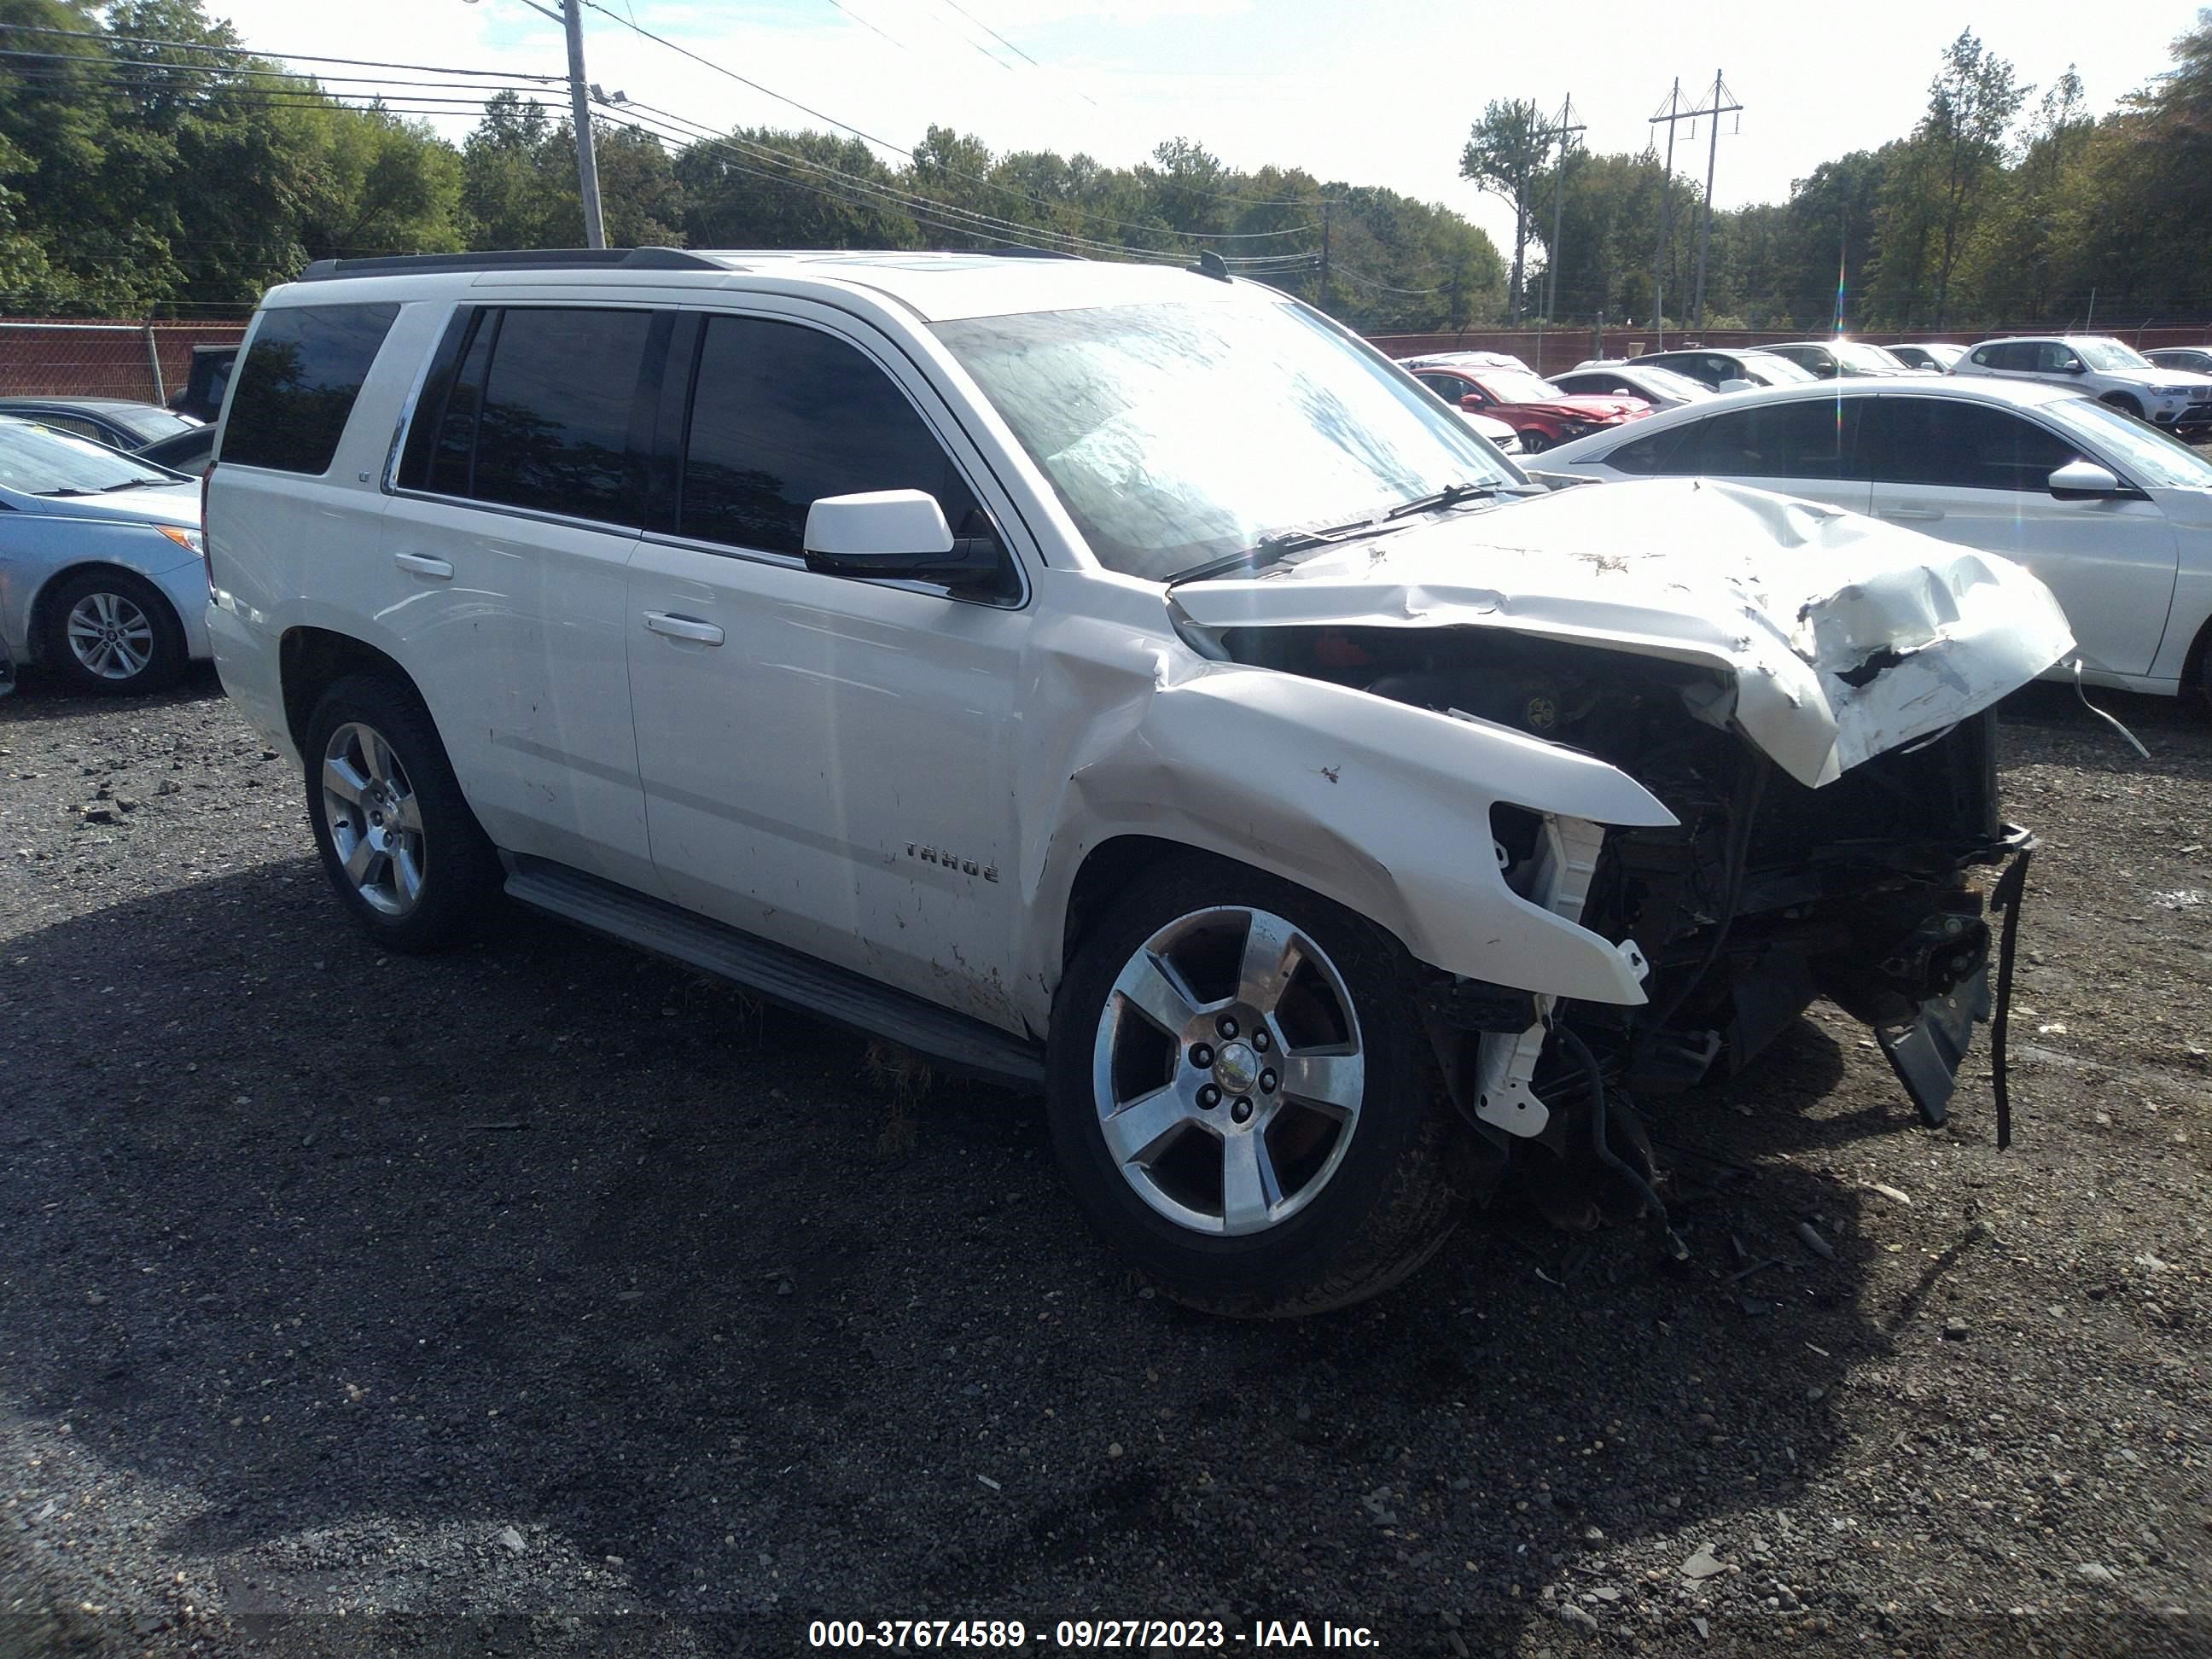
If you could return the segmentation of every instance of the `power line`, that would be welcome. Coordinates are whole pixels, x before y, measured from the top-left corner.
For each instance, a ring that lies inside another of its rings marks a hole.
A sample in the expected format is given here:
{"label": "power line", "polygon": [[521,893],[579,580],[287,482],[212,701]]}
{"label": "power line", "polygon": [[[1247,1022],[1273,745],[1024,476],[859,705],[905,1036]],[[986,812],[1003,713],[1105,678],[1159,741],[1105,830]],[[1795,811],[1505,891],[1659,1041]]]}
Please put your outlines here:
{"label": "power line", "polygon": [[[927,194],[855,176],[826,163],[787,156],[787,153],[728,134],[717,134],[707,125],[639,100],[629,100],[618,107],[643,109],[690,131],[682,135],[695,142],[705,137],[750,149],[768,158],[793,161],[812,171],[830,174],[866,190],[890,192],[923,204],[937,210],[961,214],[995,226],[1059,237],[1073,245],[1108,252],[1132,252],[1127,245],[1065,231],[1053,231],[998,216],[957,207]],[[1285,236],[1312,228],[1310,225],[1260,233],[1213,233],[1183,231],[1171,227],[1107,219],[1102,222],[1144,234],[1201,240],[1253,240]],[[1067,211],[1091,220],[1100,217],[1074,204],[1052,203],[1014,191],[1018,198],[1049,211]],[[946,168],[951,176],[970,179],[974,176]],[[1153,257],[1161,257],[1164,251],[1152,250]]]}
{"label": "power line", "polygon": [[[95,40],[106,43],[250,58],[278,58],[291,62],[322,62],[356,67],[373,67],[490,78],[505,81],[562,83],[567,78],[562,76],[536,76],[522,72],[442,66],[297,53],[258,52],[241,46],[216,46],[204,44],[107,34],[104,32],[72,30],[15,23],[0,23],[0,30]],[[185,65],[163,65],[181,68]]]}
{"label": "power line", "polygon": [[951,9],[983,30],[1001,45],[1006,46],[1034,67],[1042,67],[1030,54],[1006,38],[989,25],[966,10],[954,0],[940,0]]}
{"label": "power line", "polygon": [[[477,74],[477,70],[437,70],[446,80],[402,80],[395,76],[323,76],[319,73],[295,73],[289,69],[249,69],[242,64],[167,64],[157,58],[103,58],[96,53],[62,53],[58,51],[14,51],[0,46],[0,58],[21,58],[27,62],[49,62],[52,64],[94,64],[99,69],[154,69],[173,76],[245,76],[254,80],[283,80],[321,84],[325,82],[361,82],[370,86],[466,86],[472,82],[453,79],[459,73]],[[484,81],[484,89],[506,93],[534,93],[541,88],[529,79],[496,86]],[[155,84],[149,75],[145,84]]]}
{"label": "power line", "polygon": [[653,135],[727,150],[788,169],[801,169],[836,182],[820,189],[794,179],[785,181],[832,197],[842,185],[847,199],[866,198],[878,205],[886,204],[935,228],[951,230],[1009,246],[1055,245],[1062,251],[1149,262],[1180,262],[1184,256],[1170,251],[1142,248],[1085,237],[1048,226],[1024,223],[961,207],[884,181],[865,179],[808,158],[734,137],[716,135],[699,123],[655,106],[631,102],[620,106],[623,110],[644,109],[664,128]]}
{"label": "power line", "polygon": [[[649,40],[730,79],[908,161],[911,159],[912,149],[838,119],[770,88],[611,10],[599,0],[582,0],[585,4]],[[990,179],[948,168],[948,173],[1042,206],[1055,206]],[[1248,202],[1233,195],[1202,191],[1195,193],[1249,207],[1309,205],[1298,201]],[[1150,230],[1155,228],[1115,221],[1085,210],[1074,210],[1096,221],[1121,228]],[[1168,233],[1204,238],[1207,233]],[[1288,233],[1257,233],[1261,234],[1278,234]]]}

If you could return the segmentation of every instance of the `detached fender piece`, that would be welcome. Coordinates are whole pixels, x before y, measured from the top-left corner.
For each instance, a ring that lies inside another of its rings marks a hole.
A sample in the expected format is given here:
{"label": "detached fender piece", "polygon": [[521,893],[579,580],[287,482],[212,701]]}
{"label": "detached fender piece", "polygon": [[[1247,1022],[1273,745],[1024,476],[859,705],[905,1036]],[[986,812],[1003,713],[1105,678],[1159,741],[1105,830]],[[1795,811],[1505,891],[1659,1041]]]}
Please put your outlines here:
{"label": "detached fender piece", "polygon": [[1122,834],[1152,836],[1258,865],[1370,917],[1393,933],[1419,961],[1451,973],[1537,992],[1612,1004],[1642,1004],[1640,957],[1512,891],[1498,865],[1490,812],[1498,804],[1612,826],[1669,827],[1678,820],[1642,786],[1607,763],[1480,720],[1448,716],[1332,684],[1243,665],[1210,665],[1182,679],[1156,684],[1139,718],[1066,780],[1042,905],[1064,899],[1073,872],[1092,848]]}

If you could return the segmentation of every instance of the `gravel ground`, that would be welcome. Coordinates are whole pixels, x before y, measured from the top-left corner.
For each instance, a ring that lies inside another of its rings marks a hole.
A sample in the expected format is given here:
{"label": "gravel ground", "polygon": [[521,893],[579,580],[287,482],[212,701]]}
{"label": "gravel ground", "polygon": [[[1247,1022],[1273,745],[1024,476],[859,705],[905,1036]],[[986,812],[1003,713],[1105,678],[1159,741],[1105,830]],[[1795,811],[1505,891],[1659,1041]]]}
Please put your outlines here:
{"label": "gravel ground", "polygon": [[[2063,694],[2035,687],[2007,712],[2012,811],[2045,834],[2023,933],[2017,1145],[1997,1153],[1978,1054],[1948,1131],[1924,1130],[1858,1028],[1819,1007],[1746,1084],[1663,1105],[1654,1124],[1678,1164],[1717,1183],[1684,1211],[1694,1263],[1660,1272],[1635,1233],[1567,1239],[1508,1207],[1473,1223],[1436,1265],[1378,1304],[1291,1326],[1234,1326],[1188,1315],[1117,1270],[1064,1202],[1030,1103],[951,1084],[902,1109],[851,1038],[555,926],[520,918],[476,949],[428,962],[382,958],[343,921],[311,857],[297,779],[249,736],[205,676],[155,701],[98,704],[27,686],[0,718],[0,1653],[790,1652],[815,1617],[1022,1619],[1219,1618],[1242,1652],[1274,1620],[1366,1626],[1384,1653],[2177,1653],[2212,1651],[2206,1146],[2212,1106],[2212,724],[2169,704],[2106,697],[2152,749],[2143,763]],[[1750,1166],[1731,1180],[1698,1148]]]}

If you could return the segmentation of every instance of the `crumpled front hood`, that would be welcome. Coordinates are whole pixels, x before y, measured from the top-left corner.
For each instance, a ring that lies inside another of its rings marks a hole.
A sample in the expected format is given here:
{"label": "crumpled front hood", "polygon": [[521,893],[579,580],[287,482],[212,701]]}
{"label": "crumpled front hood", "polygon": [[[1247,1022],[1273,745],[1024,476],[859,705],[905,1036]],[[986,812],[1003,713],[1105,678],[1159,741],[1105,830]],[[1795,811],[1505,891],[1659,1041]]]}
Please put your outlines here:
{"label": "crumpled front hood", "polygon": [[1692,712],[1715,724],[1732,724],[1800,782],[1819,787],[1863,761],[1983,710],[2064,656],[2075,643],[2057,604],[2042,583],[2014,562],[1819,504],[1712,481],[1668,478],[1559,492],[1482,512],[1445,514],[1401,533],[1357,543],[1255,576],[1178,585],[1171,599],[1190,622],[1205,629],[1261,626],[1489,627],[1711,666],[1733,677],[1734,696]]}

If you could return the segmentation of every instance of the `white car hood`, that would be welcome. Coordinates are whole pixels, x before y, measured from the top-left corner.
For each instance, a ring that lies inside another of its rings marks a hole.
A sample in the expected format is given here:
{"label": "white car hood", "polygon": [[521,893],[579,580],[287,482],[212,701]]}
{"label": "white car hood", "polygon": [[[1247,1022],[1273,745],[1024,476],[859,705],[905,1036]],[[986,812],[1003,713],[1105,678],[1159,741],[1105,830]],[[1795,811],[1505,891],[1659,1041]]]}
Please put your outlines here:
{"label": "white car hood", "polygon": [[1260,575],[1181,584],[1171,597],[1191,623],[1208,629],[1272,625],[1494,628],[1714,667],[1732,677],[1733,695],[1693,711],[1713,724],[1733,725],[1798,781],[1817,788],[1865,760],[1981,711],[2066,655],[2074,641],[2060,609],[2045,585],[2015,563],[1815,503],[1711,481],[1667,479],[1559,492],[1485,511],[1445,514],[1399,534],[1351,544]]}

